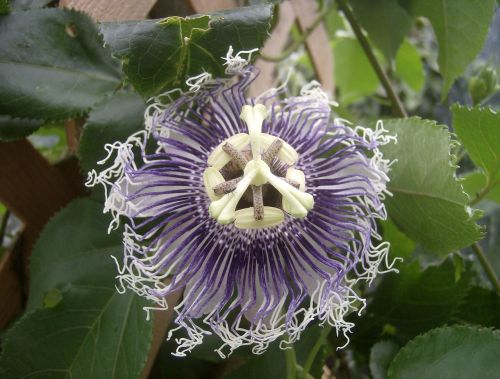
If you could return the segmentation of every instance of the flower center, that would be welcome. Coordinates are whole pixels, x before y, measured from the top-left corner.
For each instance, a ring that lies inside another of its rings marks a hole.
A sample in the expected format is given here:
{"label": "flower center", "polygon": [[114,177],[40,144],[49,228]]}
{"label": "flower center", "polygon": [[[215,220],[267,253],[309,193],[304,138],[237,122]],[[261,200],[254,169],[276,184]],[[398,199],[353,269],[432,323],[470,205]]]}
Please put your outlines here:
{"label": "flower center", "polygon": [[285,212],[293,217],[304,218],[315,204],[311,194],[305,192],[305,174],[294,167],[299,156],[294,148],[279,138],[262,132],[262,124],[267,116],[267,111],[264,105],[258,104],[254,106],[243,105],[240,117],[247,124],[248,133],[240,133],[232,136],[217,146],[208,158],[208,167],[204,173],[204,181],[206,192],[212,201],[209,207],[210,215],[222,224],[234,223],[236,227],[243,229],[254,229],[275,226],[283,222]]}

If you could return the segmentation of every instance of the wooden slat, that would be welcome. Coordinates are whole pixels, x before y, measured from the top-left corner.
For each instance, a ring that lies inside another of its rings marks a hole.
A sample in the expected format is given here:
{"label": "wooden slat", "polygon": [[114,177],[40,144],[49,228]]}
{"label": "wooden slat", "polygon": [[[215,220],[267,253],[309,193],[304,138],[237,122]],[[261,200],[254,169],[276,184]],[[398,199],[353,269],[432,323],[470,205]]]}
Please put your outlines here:
{"label": "wooden slat", "polygon": [[0,142],[0,201],[5,204],[8,209],[15,214],[31,228],[40,230],[54,213],[72,200],[76,195],[74,188],[69,184],[58,170],[47,162],[43,156],[26,140],[20,140],[12,142]]}
{"label": "wooden slat", "polygon": [[[285,1],[279,5],[279,15],[278,22],[272,32],[271,36],[266,42],[262,50],[262,53],[269,56],[278,56],[283,50],[289,39],[290,31],[294,24],[296,19],[294,9],[289,1]],[[257,96],[266,90],[275,86],[275,73],[276,63],[258,59],[255,65],[260,70],[260,74],[251,85],[249,91],[249,96]]]}
{"label": "wooden slat", "polygon": [[[324,89],[328,92],[333,95],[335,87],[334,82],[334,66],[333,53],[330,47],[330,43],[327,30],[322,22],[313,32],[306,41],[306,47],[310,55],[316,74]],[[310,0],[291,0],[296,15],[298,20],[299,27],[303,31],[309,27],[315,20],[317,16],[317,3]]]}
{"label": "wooden slat", "polygon": [[24,299],[21,280],[19,272],[23,268],[19,268],[21,262],[16,262],[14,253],[10,251],[4,253],[0,262],[0,297],[1,301],[0,312],[0,329],[4,329],[17,315],[21,313],[24,305]]}
{"label": "wooden slat", "polygon": [[233,8],[237,6],[237,2],[234,0],[188,0],[194,12],[202,14],[217,11]]}
{"label": "wooden slat", "polygon": [[78,10],[86,13],[96,20],[104,22],[113,21],[139,20],[145,18],[149,13],[155,4],[157,0],[132,0],[128,1],[120,0],[61,0],[59,4],[62,7]]}
{"label": "wooden slat", "polygon": [[148,378],[150,372],[153,367],[155,359],[162,345],[166,338],[166,333],[171,322],[175,316],[174,306],[178,301],[183,291],[179,291],[172,294],[167,297],[167,302],[169,305],[169,309],[165,311],[157,311],[154,313],[153,326],[153,338],[148,359],[141,376],[144,379]]}

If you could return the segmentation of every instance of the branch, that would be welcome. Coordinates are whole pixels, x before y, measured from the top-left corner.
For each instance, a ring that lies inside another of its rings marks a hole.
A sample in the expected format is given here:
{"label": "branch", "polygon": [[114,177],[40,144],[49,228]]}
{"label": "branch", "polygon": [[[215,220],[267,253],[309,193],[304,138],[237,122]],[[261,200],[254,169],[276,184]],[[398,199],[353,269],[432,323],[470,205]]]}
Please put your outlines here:
{"label": "branch", "polygon": [[311,34],[321,23],[330,10],[330,8],[325,6],[320,12],[314,22],[303,32],[298,40],[297,40],[279,55],[277,56],[269,56],[261,53],[260,58],[266,61],[275,62],[279,62],[285,59],[301,46],[307,39]]}
{"label": "branch", "polygon": [[476,242],[470,246],[473,250],[481,264],[488,278],[497,292],[500,293],[500,281],[496,275],[492,266],[479,244]]}
{"label": "branch", "polygon": [[345,0],[337,0],[338,8],[343,12],[367,57],[375,71],[391,102],[394,110],[399,117],[408,117],[408,115],[402,104],[402,103],[394,89],[387,75],[378,61],[372,49],[359,24],[355,16],[347,4]]}

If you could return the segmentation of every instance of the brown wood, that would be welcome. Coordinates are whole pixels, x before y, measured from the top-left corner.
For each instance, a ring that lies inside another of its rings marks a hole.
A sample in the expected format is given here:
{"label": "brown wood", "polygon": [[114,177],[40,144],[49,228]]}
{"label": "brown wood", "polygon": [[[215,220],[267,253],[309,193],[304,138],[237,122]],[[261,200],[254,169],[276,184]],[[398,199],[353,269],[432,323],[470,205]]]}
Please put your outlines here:
{"label": "brown wood", "polygon": [[26,140],[20,140],[12,142],[0,142],[0,201],[30,227],[40,230],[52,215],[75,197],[76,193],[72,187],[58,170],[48,163],[44,157]]}
{"label": "brown wood", "polygon": [[141,377],[143,379],[147,379],[153,367],[155,359],[162,345],[166,338],[166,333],[171,322],[175,315],[174,307],[177,303],[181,296],[182,291],[177,291],[167,297],[167,302],[169,305],[169,309],[164,311],[155,311],[153,318],[153,337],[150,351],[147,362],[143,370]]}
{"label": "brown wood", "polygon": [[[333,95],[335,87],[334,82],[334,66],[333,53],[330,46],[330,42],[327,31],[322,22],[311,34],[306,41],[306,46],[312,61],[316,74],[324,89],[328,92]],[[290,0],[297,16],[299,26],[302,31],[306,30],[315,20],[317,16],[317,3],[310,0]]]}
{"label": "brown wood", "polygon": [[[270,37],[265,43],[262,49],[262,53],[269,56],[278,56],[283,50],[289,39],[290,31],[294,24],[296,19],[294,9],[289,1],[285,1],[279,5],[279,16],[278,21]],[[266,90],[276,86],[276,80],[275,73],[276,63],[258,59],[255,65],[260,71],[259,75],[251,85],[249,91],[250,96],[257,96]]]}
{"label": "brown wood", "polygon": [[194,12],[202,14],[217,11],[234,8],[238,5],[236,0],[188,0]]}
{"label": "brown wood", "polygon": [[67,146],[68,152],[71,154],[76,154],[78,151],[79,143],[84,122],[83,118],[78,119],[71,119],[65,120],[64,125],[65,130],[66,134]]}
{"label": "brown wood", "polygon": [[84,12],[91,16],[95,20],[103,22],[115,21],[138,20],[146,18],[149,13],[155,4],[157,0],[131,0],[127,1],[121,0],[61,0],[59,4],[60,7],[70,8]]}
{"label": "brown wood", "polygon": [[4,329],[17,315],[21,313],[24,305],[24,299],[21,280],[19,262],[15,262],[15,256],[13,252],[9,251],[4,253],[0,261],[0,297],[1,301],[0,314],[0,329]]}

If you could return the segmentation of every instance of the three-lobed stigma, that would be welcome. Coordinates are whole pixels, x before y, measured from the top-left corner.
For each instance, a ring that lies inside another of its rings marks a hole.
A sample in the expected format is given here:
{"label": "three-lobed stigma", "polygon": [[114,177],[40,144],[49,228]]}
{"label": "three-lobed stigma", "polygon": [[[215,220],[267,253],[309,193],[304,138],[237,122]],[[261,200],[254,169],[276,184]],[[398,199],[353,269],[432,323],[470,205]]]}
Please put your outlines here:
{"label": "three-lobed stigma", "polygon": [[211,201],[209,208],[210,215],[222,224],[234,224],[238,229],[255,229],[276,226],[284,221],[285,213],[297,218],[304,218],[314,206],[313,196],[305,191],[305,174],[294,167],[299,157],[294,148],[279,138],[262,132],[262,125],[268,113],[263,104],[243,105],[240,117],[247,125],[248,133],[240,133],[232,136],[218,145],[210,155],[207,162],[209,166],[204,172],[204,181],[205,189]]}

